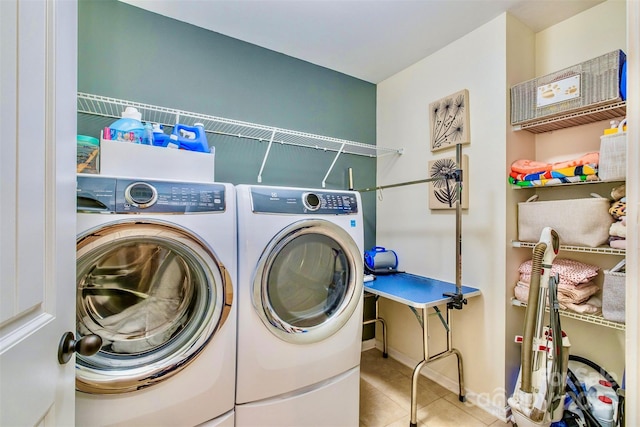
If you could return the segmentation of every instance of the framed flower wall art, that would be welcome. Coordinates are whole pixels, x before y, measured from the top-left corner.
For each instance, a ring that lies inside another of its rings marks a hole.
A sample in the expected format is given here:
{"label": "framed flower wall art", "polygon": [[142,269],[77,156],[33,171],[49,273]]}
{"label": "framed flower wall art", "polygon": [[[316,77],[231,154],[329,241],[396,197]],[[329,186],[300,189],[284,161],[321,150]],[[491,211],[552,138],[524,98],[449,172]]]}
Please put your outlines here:
{"label": "framed flower wall art", "polygon": [[470,144],[469,119],[469,94],[467,88],[430,104],[430,133],[431,151],[435,152],[453,147],[457,144]]}
{"label": "framed flower wall art", "polygon": [[[429,182],[428,190],[429,192],[429,209],[455,209],[459,194],[458,187],[458,183],[453,179],[442,179]],[[455,157],[433,160],[429,162],[429,178],[432,178],[452,173],[458,168]],[[462,190],[461,209],[468,209],[469,201],[468,176],[468,155],[462,155],[462,185]]]}

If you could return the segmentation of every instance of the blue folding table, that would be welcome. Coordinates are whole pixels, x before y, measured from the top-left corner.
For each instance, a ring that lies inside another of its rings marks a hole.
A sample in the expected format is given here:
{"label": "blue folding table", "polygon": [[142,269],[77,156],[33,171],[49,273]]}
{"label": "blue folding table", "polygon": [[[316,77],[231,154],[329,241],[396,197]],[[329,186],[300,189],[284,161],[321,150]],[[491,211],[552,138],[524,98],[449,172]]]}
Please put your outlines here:
{"label": "blue folding table", "polygon": [[[386,325],[384,320],[378,316],[378,298],[383,297],[409,306],[420,320],[418,309],[421,310],[421,324],[423,332],[423,359],[414,369],[412,378],[411,399],[411,416],[410,427],[417,427],[417,387],[420,371],[427,363],[453,354],[457,356],[458,365],[459,397],[460,402],[465,400],[464,389],[462,355],[458,350],[452,347],[452,333],[450,323],[450,312],[454,309],[460,309],[462,303],[466,304],[466,298],[481,295],[480,289],[465,286],[461,286],[462,297],[457,299],[459,305],[455,305],[457,290],[456,284],[406,273],[397,273],[386,275],[377,275],[375,280],[365,281],[364,286],[365,291],[375,295],[375,318],[364,322],[364,324],[380,322],[382,326],[383,342],[383,356],[387,357]],[[433,307],[447,331],[447,350],[430,357],[428,353],[428,312],[429,307]],[[446,316],[444,319],[438,306],[443,305],[447,305]]]}

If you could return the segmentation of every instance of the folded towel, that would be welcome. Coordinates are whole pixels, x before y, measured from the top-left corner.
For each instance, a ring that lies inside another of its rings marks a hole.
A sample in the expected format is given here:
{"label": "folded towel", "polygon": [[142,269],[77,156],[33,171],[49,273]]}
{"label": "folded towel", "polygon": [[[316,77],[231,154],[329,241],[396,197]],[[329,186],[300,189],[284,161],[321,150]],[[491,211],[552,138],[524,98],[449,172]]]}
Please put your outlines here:
{"label": "folded towel", "polygon": [[[600,314],[602,305],[601,299],[595,294],[594,294],[581,303],[576,303],[566,299],[566,298],[559,293],[558,294],[559,305],[561,309],[568,310],[583,314]],[[517,300],[528,303],[529,287],[525,282],[518,282],[514,288],[514,294]],[[548,307],[548,298],[546,304]]]}
{"label": "folded towel", "polygon": [[621,184],[620,186],[614,187],[611,191],[611,196],[613,200],[617,201],[625,197],[626,193],[626,188],[625,184]]}
{"label": "folded towel", "polygon": [[600,299],[594,296],[585,302],[580,304],[565,303],[567,310],[573,311],[580,314],[585,314],[598,315],[602,313],[602,303]]}
{"label": "folded towel", "polygon": [[587,181],[600,181],[599,177],[596,175],[581,175],[577,176],[567,177],[548,179],[534,180],[519,180],[515,179],[511,176],[509,176],[509,184],[516,185],[522,187],[531,187],[550,186],[571,183]]}
{"label": "folded towel", "polygon": [[[563,276],[559,276],[559,280],[558,287],[566,289],[571,290],[583,285],[593,283],[590,281],[578,283],[569,280]],[[521,273],[519,279],[521,281],[526,283],[530,283],[531,279],[531,274],[527,273]]]}
{"label": "folded towel", "polygon": [[612,248],[617,249],[622,249],[626,250],[627,246],[626,241],[626,239],[616,239],[618,240],[613,240],[609,242],[609,246]]}
{"label": "folded towel", "polygon": [[579,286],[572,290],[568,290],[564,288],[558,288],[558,298],[560,302],[567,303],[580,304],[585,302],[592,296],[600,292],[600,288],[593,283],[592,283]]}
{"label": "folded towel", "polygon": [[[597,294],[600,290],[600,288],[592,282],[588,283],[570,290],[565,288],[558,288],[558,300],[563,303],[571,303],[578,304],[582,303],[586,301],[593,295]],[[528,288],[530,284],[526,282],[519,281],[518,284],[519,286]]]}
{"label": "folded towel", "polygon": [[[597,266],[591,265],[574,260],[562,258],[556,258],[553,262],[551,271],[551,275],[559,274],[561,283],[563,279],[567,282],[576,284],[580,283],[587,282],[597,275],[600,268]],[[519,273],[532,274],[532,260],[529,260],[522,263],[519,268]]]}
{"label": "folded towel", "polygon": [[528,160],[524,159],[515,161],[511,166],[511,170],[521,173],[527,174],[529,173],[556,170],[565,168],[591,164],[599,164],[599,152],[590,152],[577,159],[553,163],[545,163],[532,160]]}
{"label": "folded towel", "polygon": [[609,231],[610,236],[613,236],[626,238],[626,225],[625,225],[620,221],[618,221],[611,224]]}
{"label": "folded towel", "polygon": [[520,173],[512,169],[510,175],[512,177],[517,180],[535,181],[536,180],[559,178],[571,177],[585,175],[597,175],[597,164],[587,164],[585,165],[574,166],[565,168],[548,170],[526,173]]}

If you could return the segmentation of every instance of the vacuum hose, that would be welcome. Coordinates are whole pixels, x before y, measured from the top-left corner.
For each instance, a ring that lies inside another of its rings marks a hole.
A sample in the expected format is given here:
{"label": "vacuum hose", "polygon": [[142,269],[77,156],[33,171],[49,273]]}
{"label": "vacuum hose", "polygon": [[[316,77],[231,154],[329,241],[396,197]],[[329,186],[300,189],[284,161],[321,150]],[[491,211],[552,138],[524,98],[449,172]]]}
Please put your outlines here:
{"label": "vacuum hose", "polygon": [[566,382],[566,373],[568,365],[569,355],[567,351],[563,351],[562,333],[560,321],[559,307],[559,303],[557,295],[558,276],[550,277],[549,284],[549,304],[551,308],[550,313],[550,325],[552,341],[551,341],[553,352],[551,375],[551,383],[547,389],[547,401],[549,405],[548,411],[552,414],[556,411],[564,397],[564,390]]}
{"label": "vacuum hose", "polygon": [[532,271],[523,335],[523,346],[521,354],[521,368],[522,376],[520,389],[526,393],[532,393],[532,370],[533,348],[533,341],[537,319],[538,305],[538,298],[540,287],[540,274],[543,258],[547,248],[547,243],[540,242],[535,247],[533,251],[532,266]]}

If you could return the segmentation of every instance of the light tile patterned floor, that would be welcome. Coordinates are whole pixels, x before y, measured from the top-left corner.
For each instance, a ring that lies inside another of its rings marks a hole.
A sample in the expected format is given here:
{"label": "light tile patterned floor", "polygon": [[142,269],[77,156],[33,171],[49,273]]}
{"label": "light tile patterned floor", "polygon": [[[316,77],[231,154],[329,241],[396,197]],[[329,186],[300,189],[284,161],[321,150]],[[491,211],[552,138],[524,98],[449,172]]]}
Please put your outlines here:
{"label": "light tile patterned floor", "polygon": [[[372,349],[362,353],[361,363],[360,398],[360,427],[410,427],[410,394],[412,369],[390,358],[383,358],[380,350]],[[506,427],[512,425],[497,419],[483,410],[468,403],[459,402],[457,395],[422,376],[418,383],[418,404],[417,419],[418,427]]]}

